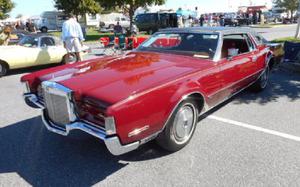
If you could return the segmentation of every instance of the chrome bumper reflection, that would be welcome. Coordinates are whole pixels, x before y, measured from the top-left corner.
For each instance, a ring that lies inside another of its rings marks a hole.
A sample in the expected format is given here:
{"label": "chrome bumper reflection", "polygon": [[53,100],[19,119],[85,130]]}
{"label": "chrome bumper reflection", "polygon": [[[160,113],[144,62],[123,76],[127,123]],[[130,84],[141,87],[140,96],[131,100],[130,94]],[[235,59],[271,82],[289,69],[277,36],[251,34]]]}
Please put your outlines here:
{"label": "chrome bumper reflection", "polygon": [[[114,155],[121,155],[128,152],[132,151],[136,149],[140,146],[141,143],[139,141],[125,145],[122,145],[118,137],[114,136],[108,137],[105,131],[104,130],[91,125],[85,122],[74,122],[66,125],[64,129],[59,126],[57,126],[50,121],[45,113],[44,107],[43,104],[38,101],[37,97],[33,94],[28,94],[23,96],[26,102],[29,106],[42,109],[42,119],[46,127],[49,131],[65,136],[67,136],[71,130],[80,130],[85,132],[91,135],[104,141],[105,144],[108,150]],[[30,102],[32,103],[27,103]]]}

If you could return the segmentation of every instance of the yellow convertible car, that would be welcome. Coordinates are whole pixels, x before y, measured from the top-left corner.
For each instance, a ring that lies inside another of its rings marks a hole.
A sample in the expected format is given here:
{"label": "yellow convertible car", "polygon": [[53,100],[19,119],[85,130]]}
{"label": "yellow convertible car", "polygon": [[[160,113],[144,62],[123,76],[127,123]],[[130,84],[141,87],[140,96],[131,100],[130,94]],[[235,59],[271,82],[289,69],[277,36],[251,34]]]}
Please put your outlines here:
{"label": "yellow convertible car", "polygon": [[[9,70],[41,65],[50,64],[59,64],[59,63],[63,64],[66,62],[65,57],[67,52],[59,38],[53,36],[36,34],[34,35],[30,35],[24,36],[18,44],[13,46],[0,46],[0,77],[6,75]],[[83,48],[85,53],[91,49],[85,46]],[[72,60],[71,58],[67,61]]]}

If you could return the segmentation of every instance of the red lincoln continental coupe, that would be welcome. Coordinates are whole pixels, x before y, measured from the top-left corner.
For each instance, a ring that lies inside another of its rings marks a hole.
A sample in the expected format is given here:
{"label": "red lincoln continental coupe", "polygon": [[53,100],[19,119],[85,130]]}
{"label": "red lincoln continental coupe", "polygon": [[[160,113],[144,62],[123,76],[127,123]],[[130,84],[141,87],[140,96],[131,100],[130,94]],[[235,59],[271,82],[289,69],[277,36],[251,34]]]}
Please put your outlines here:
{"label": "red lincoln continental coupe", "polygon": [[26,103],[32,107],[42,109],[42,118],[47,129],[51,131],[65,136],[74,129],[81,130],[104,141],[109,151],[115,155],[120,155],[138,148],[142,144],[154,139],[164,148],[170,151],[177,151],[187,145],[194,133],[198,117],[235,94],[250,86],[257,91],[263,90],[267,86],[269,73],[269,66],[273,59],[272,54],[266,46],[257,41],[253,34],[244,29],[220,28],[201,28],[167,29],[156,33],[135,50],[124,55],[116,56],[110,56],[52,68],[23,76],[21,80],[26,89],[24,96]]}

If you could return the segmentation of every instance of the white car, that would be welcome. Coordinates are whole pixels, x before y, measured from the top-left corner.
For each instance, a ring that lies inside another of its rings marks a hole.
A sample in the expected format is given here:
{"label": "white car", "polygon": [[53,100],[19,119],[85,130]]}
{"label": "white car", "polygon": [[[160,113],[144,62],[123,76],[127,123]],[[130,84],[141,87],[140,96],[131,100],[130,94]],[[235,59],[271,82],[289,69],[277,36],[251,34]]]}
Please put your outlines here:
{"label": "white car", "polygon": [[[67,61],[74,60],[74,55],[70,55],[72,59],[65,59],[67,52],[62,43],[60,39],[56,37],[47,35],[40,35],[34,34],[36,35],[30,35],[24,36],[18,44],[19,45],[5,46],[0,46],[0,77],[5,75],[9,70],[28,67],[49,64],[57,64],[61,63],[63,64]],[[90,48],[86,46],[83,46],[82,53],[90,52]]]}
{"label": "white car", "polygon": [[124,15],[122,14],[116,13],[113,13],[109,14],[105,14],[101,15],[100,28],[100,30],[108,29],[112,30],[117,23],[118,22],[124,29],[128,29],[130,26],[130,19]]}

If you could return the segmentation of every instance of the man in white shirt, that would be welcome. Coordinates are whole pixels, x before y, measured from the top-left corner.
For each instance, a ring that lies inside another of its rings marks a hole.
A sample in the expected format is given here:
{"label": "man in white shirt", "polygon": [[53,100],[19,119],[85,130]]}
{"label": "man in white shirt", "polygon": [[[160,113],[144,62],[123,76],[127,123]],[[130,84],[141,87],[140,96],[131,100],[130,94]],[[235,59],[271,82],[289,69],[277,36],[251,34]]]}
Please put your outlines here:
{"label": "man in white shirt", "polygon": [[68,53],[69,54],[65,57],[68,59],[69,59],[70,53],[75,53],[76,57],[76,62],[80,61],[82,60],[80,55],[82,44],[82,43],[84,40],[84,39],[81,27],[79,23],[77,22],[76,17],[72,14],[70,14],[69,19],[70,20],[65,21],[62,28],[62,39],[64,43],[64,47],[65,47]]}

